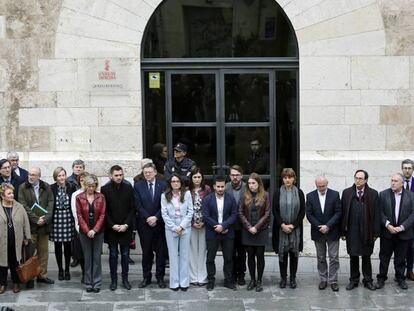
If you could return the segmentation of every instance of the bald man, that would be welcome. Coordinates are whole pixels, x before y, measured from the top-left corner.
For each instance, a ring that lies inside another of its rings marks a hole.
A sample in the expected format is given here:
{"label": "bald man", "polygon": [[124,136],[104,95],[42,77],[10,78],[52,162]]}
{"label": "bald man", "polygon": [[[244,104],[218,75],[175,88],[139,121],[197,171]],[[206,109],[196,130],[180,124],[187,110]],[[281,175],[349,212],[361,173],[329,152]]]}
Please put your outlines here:
{"label": "bald man", "polygon": [[[20,202],[25,208],[29,217],[31,228],[32,239],[36,246],[38,255],[41,265],[42,270],[40,275],[36,280],[40,283],[52,284],[55,282],[47,277],[48,255],[48,244],[49,234],[52,223],[52,215],[54,203],[54,199],[52,191],[48,183],[41,180],[41,171],[39,167],[31,167],[28,172],[28,180],[19,187],[18,197]],[[35,203],[39,204],[43,209],[47,210],[47,214],[40,216],[35,214],[31,209]],[[34,285],[32,280],[26,286],[31,289]]]}
{"label": "bald man", "polygon": [[[329,281],[330,286],[333,291],[339,291],[337,276],[339,266],[339,248],[341,209],[341,204],[338,192],[328,188],[328,180],[323,176],[317,176],[315,180],[316,189],[306,195],[306,214],[311,226],[311,238],[315,244],[317,255],[317,266],[320,278],[319,289],[324,290],[327,286]],[[327,249],[329,257],[329,270],[327,264],[326,255]]]}
{"label": "bald man", "polygon": [[404,274],[405,268],[405,257],[410,240],[414,237],[412,228],[414,224],[414,194],[408,190],[404,189],[404,178],[402,174],[397,173],[392,175],[391,180],[391,187],[379,193],[380,220],[381,233],[380,246],[380,264],[376,287],[378,289],[382,288],[387,278],[388,267],[392,255],[394,254],[394,259],[395,279],[401,289],[405,290],[408,288],[406,283]]}

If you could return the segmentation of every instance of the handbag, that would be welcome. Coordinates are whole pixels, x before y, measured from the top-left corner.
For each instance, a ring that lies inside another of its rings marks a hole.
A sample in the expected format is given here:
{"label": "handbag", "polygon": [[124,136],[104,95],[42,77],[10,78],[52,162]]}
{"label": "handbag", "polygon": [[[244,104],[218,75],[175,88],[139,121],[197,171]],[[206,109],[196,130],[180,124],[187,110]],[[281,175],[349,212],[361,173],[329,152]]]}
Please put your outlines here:
{"label": "handbag", "polygon": [[27,259],[26,254],[26,248],[27,247],[23,246],[23,263],[19,264],[19,265],[16,269],[19,278],[22,283],[26,283],[40,275],[41,271],[40,261],[39,260],[37,255],[34,255]]}

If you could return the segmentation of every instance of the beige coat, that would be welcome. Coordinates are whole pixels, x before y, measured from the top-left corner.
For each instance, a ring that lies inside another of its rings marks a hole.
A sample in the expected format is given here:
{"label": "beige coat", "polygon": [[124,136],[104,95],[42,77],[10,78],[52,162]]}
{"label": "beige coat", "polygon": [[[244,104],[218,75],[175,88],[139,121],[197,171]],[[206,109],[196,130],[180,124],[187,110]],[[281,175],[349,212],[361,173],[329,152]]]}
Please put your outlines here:
{"label": "beige coat", "polygon": [[[15,244],[17,261],[20,261],[23,242],[24,238],[29,239],[31,238],[30,229],[30,225],[29,221],[28,216],[25,209],[21,204],[14,200],[13,206],[12,217],[14,227],[15,237]],[[7,233],[8,227],[7,216],[0,201],[0,266],[4,267],[8,266],[7,249],[8,249],[7,240]]]}

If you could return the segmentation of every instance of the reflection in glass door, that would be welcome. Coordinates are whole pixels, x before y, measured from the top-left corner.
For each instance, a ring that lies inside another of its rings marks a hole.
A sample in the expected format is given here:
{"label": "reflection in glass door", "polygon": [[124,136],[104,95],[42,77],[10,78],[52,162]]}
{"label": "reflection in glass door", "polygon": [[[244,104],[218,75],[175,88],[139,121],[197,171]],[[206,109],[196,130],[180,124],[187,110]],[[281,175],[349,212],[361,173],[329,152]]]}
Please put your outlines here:
{"label": "reflection in glass door", "polygon": [[167,140],[170,148],[179,141],[188,145],[189,149],[188,156],[192,158],[203,171],[207,178],[211,178],[215,175],[226,175],[230,165],[237,164],[243,167],[246,175],[255,172],[260,173],[265,180],[266,187],[270,186],[270,176],[273,171],[271,158],[274,156],[272,140],[272,126],[274,94],[274,75],[269,71],[231,71],[217,70],[213,72],[197,72],[171,71],[166,73],[167,95]]}

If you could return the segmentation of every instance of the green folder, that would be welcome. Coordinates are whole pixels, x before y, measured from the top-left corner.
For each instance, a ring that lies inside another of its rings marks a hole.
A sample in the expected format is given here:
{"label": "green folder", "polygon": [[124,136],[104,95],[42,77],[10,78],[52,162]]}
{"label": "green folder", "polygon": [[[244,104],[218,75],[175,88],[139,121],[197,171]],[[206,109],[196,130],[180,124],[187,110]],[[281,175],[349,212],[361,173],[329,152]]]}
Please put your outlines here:
{"label": "green folder", "polygon": [[48,211],[42,207],[37,203],[34,203],[32,207],[31,206],[31,211],[36,215],[39,217],[43,216],[49,213],[48,212]]}

